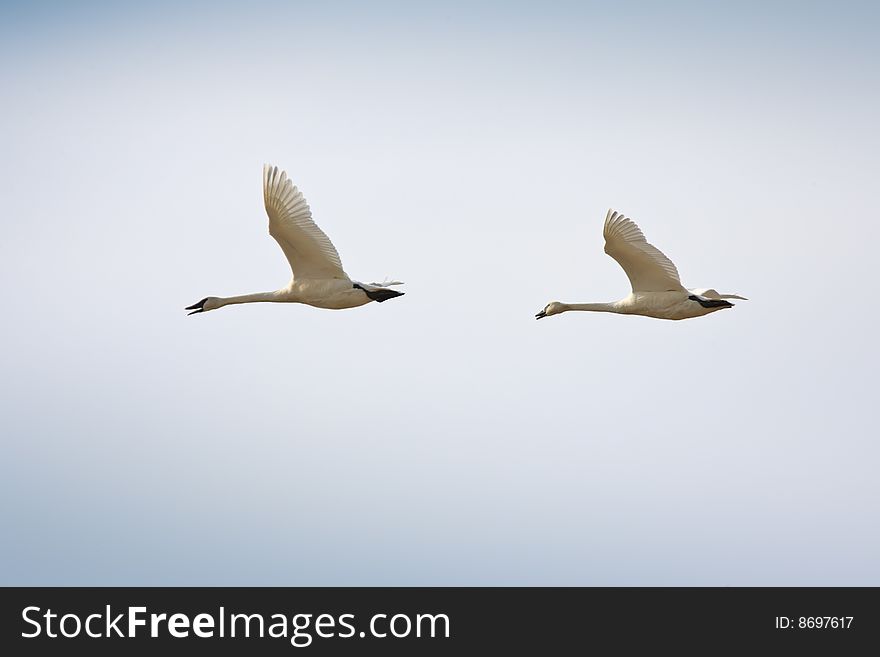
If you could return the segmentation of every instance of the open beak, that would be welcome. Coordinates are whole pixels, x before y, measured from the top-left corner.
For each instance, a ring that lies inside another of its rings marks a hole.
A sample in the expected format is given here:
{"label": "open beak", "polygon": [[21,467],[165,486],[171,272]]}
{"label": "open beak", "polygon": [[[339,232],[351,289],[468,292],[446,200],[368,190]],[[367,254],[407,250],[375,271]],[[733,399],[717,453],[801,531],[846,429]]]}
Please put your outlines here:
{"label": "open beak", "polygon": [[192,305],[185,308],[187,310],[191,310],[192,312],[186,314],[190,315],[203,312],[204,310],[204,305],[208,299],[206,297],[200,301]]}
{"label": "open beak", "polygon": [[546,317],[546,314],[543,310],[541,311],[535,315],[536,320],[539,319]]}

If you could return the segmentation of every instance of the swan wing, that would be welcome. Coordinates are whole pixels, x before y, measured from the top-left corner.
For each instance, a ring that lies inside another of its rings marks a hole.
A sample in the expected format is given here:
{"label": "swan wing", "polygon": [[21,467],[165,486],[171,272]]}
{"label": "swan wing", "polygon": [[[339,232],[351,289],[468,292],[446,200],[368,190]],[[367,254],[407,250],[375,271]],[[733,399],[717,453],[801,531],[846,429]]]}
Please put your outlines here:
{"label": "swan wing", "polygon": [[265,207],[269,218],[269,233],[278,242],[290,265],[295,279],[323,279],[349,279],[343,270],[339,254],[329,238],[313,221],[310,209],[302,193],[287,177],[286,173],[273,166],[264,165],[263,176],[263,187]]}
{"label": "swan wing", "polygon": [[624,270],[630,280],[633,292],[650,292],[683,291],[678,272],[672,261],[658,249],[649,243],[640,229],[633,221],[614,211],[609,210],[604,224],[605,252],[617,261]]}

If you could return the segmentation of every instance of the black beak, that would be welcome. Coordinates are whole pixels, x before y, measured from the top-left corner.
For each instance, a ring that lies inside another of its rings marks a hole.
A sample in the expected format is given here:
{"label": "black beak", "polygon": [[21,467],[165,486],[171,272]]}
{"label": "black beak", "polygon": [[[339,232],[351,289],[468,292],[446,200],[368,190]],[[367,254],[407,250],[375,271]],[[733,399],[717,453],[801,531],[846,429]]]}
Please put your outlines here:
{"label": "black beak", "polygon": [[204,305],[208,299],[206,297],[200,301],[192,305],[185,308],[187,310],[193,310],[188,315],[199,313],[204,311]]}
{"label": "black beak", "polygon": [[536,320],[546,317],[546,314],[544,310],[541,311],[535,315]]}

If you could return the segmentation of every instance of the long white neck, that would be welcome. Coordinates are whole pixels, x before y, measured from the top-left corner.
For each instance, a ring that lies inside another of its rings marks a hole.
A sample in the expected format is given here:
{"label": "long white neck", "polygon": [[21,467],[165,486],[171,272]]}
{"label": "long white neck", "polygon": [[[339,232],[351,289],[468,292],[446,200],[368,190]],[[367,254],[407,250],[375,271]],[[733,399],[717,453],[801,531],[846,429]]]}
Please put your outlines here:
{"label": "long white neck", "polygon": [[565,308],[565,311],[585,311],[604,312],[619,313],[620,311],[616,303],[576,303],[574,304],[563,304]]}
{"label": "long white neck", "polygon": [[224,298],[222,297],[217,298],[217,308],[227,305],[248,303],[261,302],[271,302],[279,300],[279,291],[263,292]]}

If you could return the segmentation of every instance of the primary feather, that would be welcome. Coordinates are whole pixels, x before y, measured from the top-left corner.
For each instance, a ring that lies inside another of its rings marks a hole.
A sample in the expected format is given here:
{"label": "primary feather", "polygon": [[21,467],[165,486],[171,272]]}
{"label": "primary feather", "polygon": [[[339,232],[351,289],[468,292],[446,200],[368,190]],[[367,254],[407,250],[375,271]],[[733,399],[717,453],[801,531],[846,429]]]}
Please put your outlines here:
{"label": "primary feather", "polygon": [[606,216],[603,233],[606,241],[605,252],[617,261],[624,270],[630,280],[633,292],[684,291],[677,269],[670,259],[658,249],[649,243],[640,229],[633,221],[616,212],[609,210]]}
{"label": "primary feather", "polygon": [[310,209],[303,195],[287,177],[286,173],[275,167],[264,165],[263,184],[265,208],[269,217],[269,233],[278,242],[290,265],[295,279],[350,279],[343,269],[338,252],[328,237],[312,220]]}

